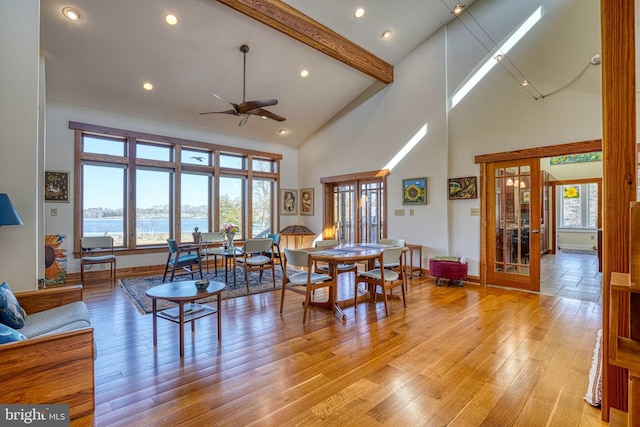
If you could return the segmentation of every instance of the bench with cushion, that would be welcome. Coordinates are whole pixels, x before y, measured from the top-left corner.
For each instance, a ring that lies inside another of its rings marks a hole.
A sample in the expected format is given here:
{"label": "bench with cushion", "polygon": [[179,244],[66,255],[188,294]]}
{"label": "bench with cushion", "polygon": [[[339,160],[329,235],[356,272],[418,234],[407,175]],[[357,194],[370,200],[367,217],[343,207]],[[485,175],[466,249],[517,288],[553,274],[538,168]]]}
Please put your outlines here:
{"label": "bench with cushion", "polygon": [[468,265],[464,258],[440,256],[431,258],[429,262],[429,274],[436,279],[436,285],[441,287],[441,279],[447,279],[451,281],[455,281],[458,286],[463,287],[463,282],[461,281],[467,278]]}
{"label": "bench with cushion", "polygon": [[[12,294],[8,285],[0,285],[0,299],[4,302],[0,309],[0,382],[3,386],[3,404],[70,404],[70,419],[77,418],[94,412],[94,341],[87,308],[82,299],[82,286],[78,285],[18,293],[11,299]],[[21,318],[23,326],[19,327]]]}

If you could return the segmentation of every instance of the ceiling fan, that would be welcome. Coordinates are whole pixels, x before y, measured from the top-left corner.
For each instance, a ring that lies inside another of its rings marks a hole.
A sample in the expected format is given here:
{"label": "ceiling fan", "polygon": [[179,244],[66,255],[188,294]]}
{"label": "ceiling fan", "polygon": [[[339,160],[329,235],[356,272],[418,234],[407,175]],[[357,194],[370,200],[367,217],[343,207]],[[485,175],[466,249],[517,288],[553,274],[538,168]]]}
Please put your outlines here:
{"label": "ceiling fan", "polygon": [[279,103],[277,99],[246,101],[245,93],[246,91],[246,54],[249,50],[249,46],[243,44],[239,50],[244,54],[243,75],[243,98],[242,103],[238,104],[233,103],[221,96],[214,93],[214,96],[230,104],[233,108],[229,110],[221,111],[205,112],[199,113],[200,115],[215,114],[231,114],[242,118],[239,123],[239,127],[245,125],[251,114],[254,115],[272,119],[278,121],[283,121],[286,119],[261,107],[273,106]]}

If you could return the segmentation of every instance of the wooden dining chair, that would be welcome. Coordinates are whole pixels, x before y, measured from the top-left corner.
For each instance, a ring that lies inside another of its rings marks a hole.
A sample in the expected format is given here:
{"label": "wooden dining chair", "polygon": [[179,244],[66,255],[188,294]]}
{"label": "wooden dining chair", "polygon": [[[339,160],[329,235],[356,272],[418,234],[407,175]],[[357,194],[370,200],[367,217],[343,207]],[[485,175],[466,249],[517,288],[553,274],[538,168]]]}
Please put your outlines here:
{"label": "wooden dining chair", "polygon": [[[385,245],[404,247],[405,245],[405,240],[403,239],[381,238],[383,239],[379,239],[378,243]],[[400,267],[400,263],[393,260],[387,262],[384,266],[384,268],[398,270]],[[379,267],[379,263],[376,261],[376,267]]]}
{"label": "wooden dining chair", "polygon": [[[378,289],[379,287],[383,297],[386,317],[389,317],[388,304],[388,296],[387,292],[397,287],[401,287],[402,299],[405,310],[406,308],[406,301],[405,297],[406,287],[406,277],[404,273],[403,252],[404,247],[387,247],[382,250],[379,259],[377,268],[367,271],[358,273],[356,280],[356,290],[354,300],[354,307],[357,311],[357,295],[358,297],[357,287],[359,283],[367,283],[370,292],[374,294],[374,302],[377,302]],[[379,265],[383,265],[397,261],[399,269],[394,269],[380,268]]]}
{"label": "wooden dining chair", "polygon": [[113,240],[112,236],[91,236],[81,238],[81,281],[84,285],[84,277],[85,269],[91,268],[91,266],[101,264],[109,264],[110,268],[110,278],[115,285],[116,279],[116,257],[114,253]]}
{"label": "wooden dining chair", "polygon": [[244,242],[243,249],[243,253],[239,256],[235,258],[234,271],[236,266],[244,268],[244,273],[247,290],[249,293],[249,272],[256,271],[260,272],[259,280],[262,281],[263,271],[271,269],[274,286],[276,286],[275,273],[275,258],[264,255],[265,252],[273,250],[273,239],[269,238],[258,238],[256,239],[248,239]]}
{"label": "wooden dining chair", "polygon": [[218,273],[217,269],[218,265],[218,256],[221,256],[224,252],[224,244],[226,237],[224,232],[201,232],[196,230],[193,234],[194,238],[194,243],[201,245],[201,255],[205,260],[207,273],[209,273],[209,256],[212,256],[214,260],[214,271],[216,276]]}
{"label": "wooden dining chair", "polygon": [[[299,250],[284,248],[284,267],[280,311],[282,315],[285,295],[286,290],[305,295],[303,319],[303,325],[306,321],[308,308],[311,301],[311,295],[317,289],[326,288],[330,296],[338,282],[327,274],[321,274],[313,271],[313,262],[310,253],[304,250]],[[298,270],[287,268],[287,266],[297,268]]]}
{"label": "wooden dining chair", "polygon": [[171,268],[171,277],[170,281],[172,282],[176,274],[176,270],[181,269],[185,270],[185,274],[191,274],[191,278],[194,279],[194,267],[197,266],[200,274],[200,279],[203,279],[201,263],[200,245],[181,245],[180,247],[174,239],[167,239],[168,248],[169,252],[163,278],[163,284],[165,281],[169,268]]}

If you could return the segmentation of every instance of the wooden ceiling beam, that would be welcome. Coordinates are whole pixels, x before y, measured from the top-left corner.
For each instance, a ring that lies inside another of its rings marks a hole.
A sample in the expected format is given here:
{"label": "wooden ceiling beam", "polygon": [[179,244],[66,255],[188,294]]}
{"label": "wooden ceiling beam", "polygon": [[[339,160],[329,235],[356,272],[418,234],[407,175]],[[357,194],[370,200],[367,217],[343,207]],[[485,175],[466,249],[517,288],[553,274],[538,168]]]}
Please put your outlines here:
{"label": "wooden ceiling beam", "polygon": [[281,32],[337,60],[386,84],[392,83],[394,78],[392,66],[369,52],[283,2],[276,0],[216,0],[228,6]]}

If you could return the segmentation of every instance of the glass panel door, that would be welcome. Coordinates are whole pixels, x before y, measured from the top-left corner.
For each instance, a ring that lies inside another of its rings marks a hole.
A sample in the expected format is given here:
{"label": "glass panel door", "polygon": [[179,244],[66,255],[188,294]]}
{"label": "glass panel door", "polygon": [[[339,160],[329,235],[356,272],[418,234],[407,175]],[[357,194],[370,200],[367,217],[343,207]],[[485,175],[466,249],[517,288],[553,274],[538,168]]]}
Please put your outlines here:
{"label": "glass panel door", "polygon": [[352,184],[334,185],[334,238],[347,243],[351,243],[355,242],[355,230],[354,226],[355,211],[355,186]]}
{"label": "glass panel door", "polygon": [[487,281],[491,284],[539,291],[540,219],[541,209],[539,164],[537,159],[520,161],[495,163],[488,166],[487,194],[489,207],[487,236],[489,236]]}
{"label": "glass panel door", "polygon": [[361,242],[372,243],[378,242],[381,236],[382,225],[384,220],[384,213],[382,208],[383,204],[383,182],[373,182],[371,183],[362,183],[360,187],[361,196],[360,197],[360,224]]}

